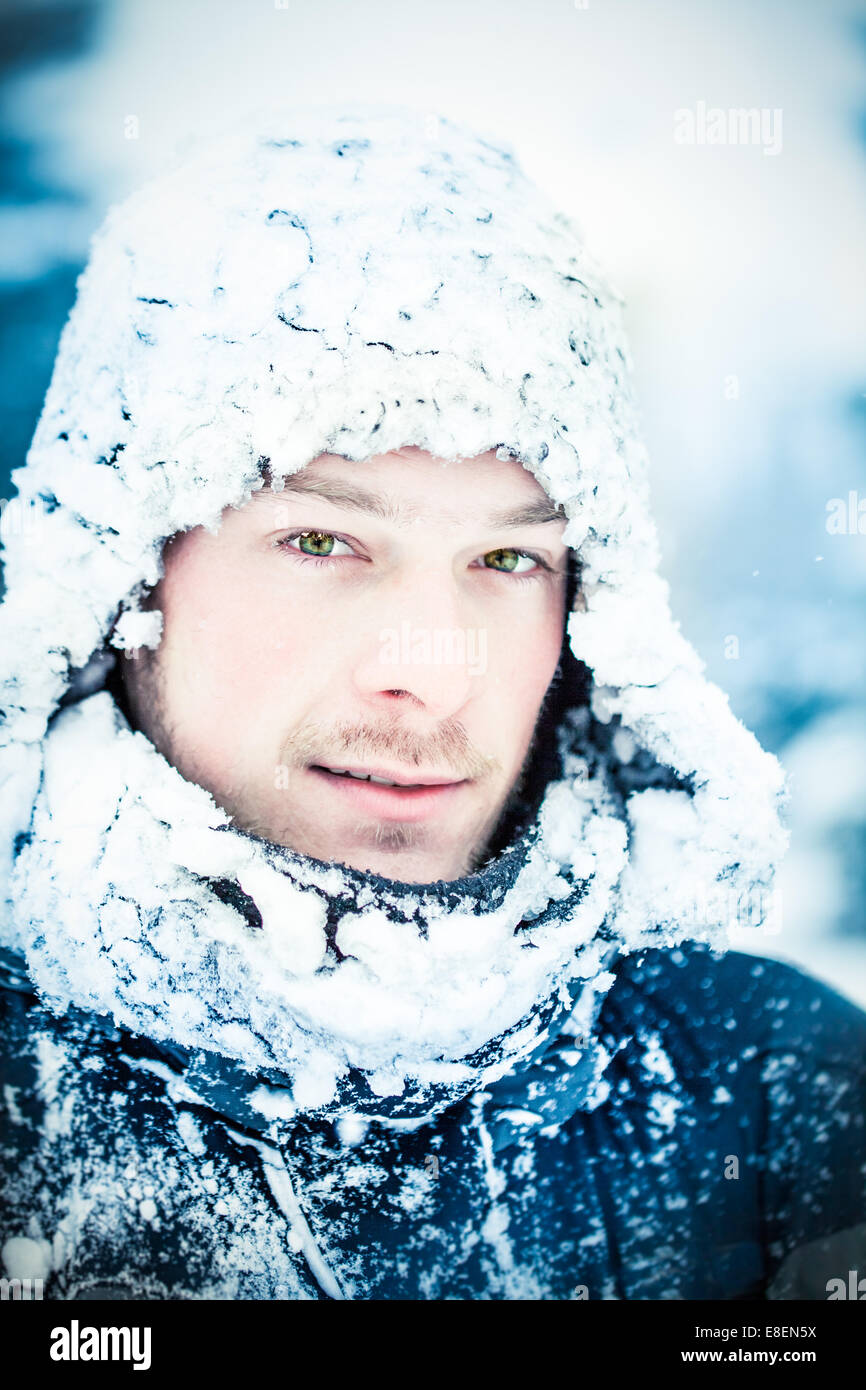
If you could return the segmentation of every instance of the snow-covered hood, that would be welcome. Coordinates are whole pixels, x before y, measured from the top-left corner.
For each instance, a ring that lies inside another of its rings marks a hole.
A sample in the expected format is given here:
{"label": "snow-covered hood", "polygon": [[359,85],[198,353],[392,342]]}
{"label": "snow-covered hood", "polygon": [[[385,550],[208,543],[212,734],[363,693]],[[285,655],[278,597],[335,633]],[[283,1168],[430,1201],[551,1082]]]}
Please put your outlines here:
{"label": "snow-covered hood", "polygon": [[[566,1018],[580,1050],[617,952],[697,938],[721,945],[743,902],[768,887],[786,843],[783,770],[740,723],[672,618],[649,505],[645,455],[636,426],[620,305],[567,221],[521,173],[510,150],[451,123],[388,107],[265,113],[113,208],[93,241],[26,465],[14,474],[21,500],[5,512],[7,595],[3,606],[0,854],[9,889],[0,943],[17,956],[50,1007],[93,1009],[121,1026],[249,1076],[262,1114],[357,1111],[418,1116],[534,1061]],[[118,649],[159,642],[159,616],[137,606],[159,577],[165,538],[217,519],[261,485],[264,459],[278,481],[327,451],[360,461],[411,444],[445,459],[496,451],[520,459],[569,518],[564,537],[580,561],[581,592],[566,625],[572,653],[591,673],[590,701],[557,715],[558,774],[545,786],[532,825],[476,874],[452,884],[406,885],[301,856],[238,830],[205,790],[184,780],[126,720],[104,685]]]}

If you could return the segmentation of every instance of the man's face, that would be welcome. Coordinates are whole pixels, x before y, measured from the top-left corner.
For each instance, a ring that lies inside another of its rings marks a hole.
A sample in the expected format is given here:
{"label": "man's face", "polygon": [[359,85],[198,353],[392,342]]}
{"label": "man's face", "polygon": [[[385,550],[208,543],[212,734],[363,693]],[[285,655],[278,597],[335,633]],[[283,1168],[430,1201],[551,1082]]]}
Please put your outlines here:
{"label": "man's face", "polygon": [[[471,460],[445,461],[409,447],[359,464],[325,454],[288,480],[284,492],[263,489],[241,508],[227,508],[216,536],[201,527],[174,536],[164,550],[164,575],[151,597],[165,618],[158,650],[139,649],[122,667],[134,721],[185,778],[206,788],[241,828],[309,856],[413,884],[455,879],[475,870],[526,770],[544,697],[557,668],[564,630],[568,551],[561,538],[567,520],[517,460],[499,461],[492,452]],[[343,775],[348,769],[399,783],[395,788]]]}

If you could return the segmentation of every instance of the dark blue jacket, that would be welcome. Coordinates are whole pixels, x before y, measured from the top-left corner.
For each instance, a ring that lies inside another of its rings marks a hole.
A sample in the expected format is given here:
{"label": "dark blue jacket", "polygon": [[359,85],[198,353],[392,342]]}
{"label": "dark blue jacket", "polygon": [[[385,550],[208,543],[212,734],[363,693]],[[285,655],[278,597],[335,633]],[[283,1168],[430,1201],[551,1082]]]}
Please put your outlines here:
{"label": "dark blue jacket", "polygon": [[598,1018],[592,1075],[574,1038],[561,1032],[537,1063],[411,1129],[370,1123],[355,1130],[312,1118],[255,1127],[232,1116],[231,1084],[224,1105],[201,1099],[180,1057],[79,1013],[55,1019],[21,986],[0,990],[0,1024],[4,1057],[2,1128],[2,1239],[33,1242],[24,1249],[43,1263],[47,1298],[722,1299],[827,1298],[828,1280],[847,1277],[853,1259],[866,1275],[866,1014],[794,967],[736,952],[718,955],[694,946],[622,958]]}

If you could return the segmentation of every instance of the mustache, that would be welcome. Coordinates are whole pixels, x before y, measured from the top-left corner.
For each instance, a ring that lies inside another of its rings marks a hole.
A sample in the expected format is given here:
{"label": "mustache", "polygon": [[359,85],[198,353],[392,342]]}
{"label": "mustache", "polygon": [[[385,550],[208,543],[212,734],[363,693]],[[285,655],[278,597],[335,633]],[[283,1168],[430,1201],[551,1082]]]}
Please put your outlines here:
{"label": "mustache", "polygon": [[483,754],[475,748],[462,725],[456,721],[447,722],[437,733],[429,737],[421,737],[396,721],[384,726],[345,722],[329,727],[317,722],[307,723],[289,735],[282,748],[282,761],[289,767],[302,768],[313,764],[329,766],[353,759],[361,763],[383,759],[405,767],[422,766],[429,772],[459,780],[480,778],[502,770],[498,758]]}

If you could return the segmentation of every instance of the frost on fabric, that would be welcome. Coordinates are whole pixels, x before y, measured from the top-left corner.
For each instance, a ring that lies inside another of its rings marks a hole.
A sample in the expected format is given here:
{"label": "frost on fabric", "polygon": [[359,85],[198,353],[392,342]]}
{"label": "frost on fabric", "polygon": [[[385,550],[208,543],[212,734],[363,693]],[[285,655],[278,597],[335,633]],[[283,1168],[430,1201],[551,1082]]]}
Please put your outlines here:
{"label": "frost on fabric", "polygon": [[[533,852],[499,909],[480,914],[428,907],[423,935],[417,923],[389,919],[379,900],[342,915],[336,937],[346,957],[338,965],[325,934],[325,888],[333,889],[340,870],[300,859],[290,874],[278,867],[279,851],[229,831],[226,816],[205,791],[185,781],[140,733],[132,733],[104,691],[64,711],[51,727],[31,843],[20,853],[14,885],[18,910],[30,925],[29,965],[44,997],[60,1009],[69,1003],[108,1014],[131,1031],[236,1058],[249,1068],[274,1068],[293,1077],[293,1105],[311,1110],[332,1100],[338,1079],[352,1066],[363,1071],[375,1096],[401,1095],[408,1080],[461,1084],[477,1080],[477,1071],[462,1060],[510,1029],[508,1046],[484,1074],[491,1080],[534,1049],[545,1035],[533,1008],[563,981],[597,974],[596,935],[622,855],[622,823],[606,816],[582,838],[581,855],[585,867],[594,849],[600,865],[566,918],[515,933],[514,926],[562,896],[567,884],[558,865]],[[228,873],[256,898],[263,925],[252,931],[234,909],[214,898],[208,879]],[[265,1116],[289,1113],[286,1097],[260,1088],[252,1103]],[[67,878],[74,874],[82,886],[70,897]],[[619,854],[609,854],[608,837],[614,836]]]}
{"label": "frost on fabric", "polygon": [[[53,1280],[48,1298],[251,1298],[282,1296],[299,1300],[312,1297],[307,1280],[300,1277],[281,1222],[249,1174],[206,1157],[206,1146],[192,1113],[168,1095],[155,1101],[148,1085],[123,1080],[107,1091],[92,1082],[93,1068],[79,1037],[68,1051],[47,1028],[34,1035],[32,1057],[45,1110],[26,1162],[5,1173],[6,1229],[13,1232],[0,1247],[3,1274],[8,1278]],[[137,1132],[122,1122],[144,1094],[161,1109],[159,1132]],[[154,1258],[153,1247],[183,1217],[175,1265]],[[64,1128],[50,1122],[50,1112],[62,1094],[70,1121]],[[15,1213],[28,1212],[26,1229],[16,1230]],[[204,1239],[216,1228],[220,1241]]]}
{"label": "frost on fabric", "polygon": [[[106,1014],[130,1030],[292,1077],[291,1099],[259,1093],[259,1104],[311,1108],[332,1103],[350,1069],[362,1073],[374,1099],[488,1082],[531,1057],[547,1036],[540,1000],[568,1012],[618,949],[697,938],[721,943],[744,894],[768,882],[787,839],[779,815],[784,789],[780,766],[736,719],[671,615],[649,503],[646,461],[636,424],[620,305],[567,220],[526,180],[509,150],[442,119],[435,137],[422,134],[412,113],[364,109],[270,113],[116,205],[94,238],[26,465],[15,474],[23,505],[40,506],[40,545],[6,536],[6,597],[1,613],[0,862],[13,876],[1,940],[24,956],[43,997],[59,1010],[72,1003]],[[339,960],[326,932],[326,901],[354,888],[342,872],[242,836],[208,794],[184,780],[120,717],[102,686],[115,650],[158,642],[160,616],[139,606],[159,576],[162,542],[189,526],[217,527],[224,508],[249,499],[266,461],[277,483],[325,451],[362,461],[412,443],[445,460],[495,451],[521,460],[569,517],[565,537],[582,562],[582,606],[567,621],[573,652],[593,673],[592,702],[562,728],[562,776],[548,787],[533,840],[513,885],[499,902],[455,908],[414,898],[412,915],[398,921],[404,894],[357,893],[338,926]],[[256,931],[213,887],[226,880],[256,905],[262,925]],[[588,756],[588,720],[613,732],[604,756]],[[662,770],[651,786],[641,782],[647,760]],[[74,701],[46,728],[64,695]]]}

